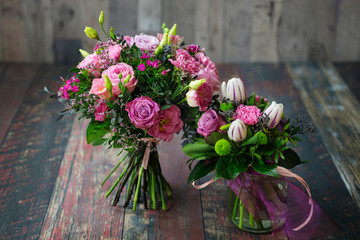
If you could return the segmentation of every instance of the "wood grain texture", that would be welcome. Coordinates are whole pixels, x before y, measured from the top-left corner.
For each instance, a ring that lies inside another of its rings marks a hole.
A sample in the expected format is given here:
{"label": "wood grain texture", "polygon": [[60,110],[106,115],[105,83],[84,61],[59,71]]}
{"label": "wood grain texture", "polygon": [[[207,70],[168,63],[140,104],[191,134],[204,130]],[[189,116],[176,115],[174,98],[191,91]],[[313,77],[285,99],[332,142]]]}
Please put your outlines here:
{"label": "wood grain texture", "polygon": [[360,79],[360,62],[347,62],[343,63],[337,62],[338,63],[333,63],[333,64],[343,80],[348,85],[350,90],[360,103],[360,85],[358,80]]}
{"label": "wood grain texture", "polygon": [[[36,74],[38,72],[39,66],[35,64],[27,65],[23,67],[19,64],[6,64],[1,70],[0,81],[1,85],[0,90],[0,101],[9,103],[7,104],[0,104],[0,112],[2,113],[0,116],[0,125],[2,126],[0,129],[0,142],[2,142],[15,115],[30,85],[33,81]],[[17,86],[15,88],[12,86]],[[11,91],[8,90],[11,89]]]}
{"label": "wood grain texture", "polygon": [[[328,63],[323,64],[319,63],[314,65],[288,65],[287,68],[297,87],[309,113],[317,126],[321,135],[326,140],[326,146],[347,188],[354,199],[359,209],[360,206],[360,188],[359,151],[358,147],[360,144],[360,124],[358,120],[360,113],[359,103],[338,74],[332,64]],[[325,123],[326,128],[322,127]]]}
{"label": "wood grain texture", "polygon": [[226,0],[224,8],[224,37],[223,60],[226,62],[230,62],[249,61],[250,57],[251,36],[252,26],[252,0],[236,1],[238,0]]}
{"label": "wood grain texture", "polygon": [[154,35],[157,33],[161,32],[161,24],[162,26],[161,17],[161,0],[138,0],[138,11],[137,16],[138,16],[137,20],[138,24],[138,32],[142,32],[147,34]]}
{"label": "wood grain texture", "polygon": [[177,23],[178,27],[177,30],[177,34],[183,36],[185,39],[186,44],[190,44],[194,42],[195,38],[195,31],[194,27],[195,15],[195,1],[189,0],[184,0],[180,1],[174,0],[164,0],[163,3],[163,18],[165,22],[168,26],[172,26],[173,24]]}
{"label": "wood grain texture", "polygon": [[[23,85],[27,84],[24,79],[31,81],[28,77],[34,76],[32,83],[26,92],[18,85],[19,91],[11,87],[6,89],[16,97],[23,100],[14,117],[0,148],[0,216],[0,239],[34,239],[38,238],[51,195],[62,157],[67,141],[72,122],[67,119],[61,122],[56,122],[56,113],[62,109],[61,104],[45,96],[36,93],[46,84],[54,88],[56,85],[54,80],[58,78],[59,73],[64,73],[64,67],[58,67],[46,65],[39,68],[32,65],[9,64],[7,73],[13,72],[16,68],[17,73],[23,73]],[[14,98],[10,97],[6,100],[7,106],[14,107]],[[12,82],[12,78],[16,79],[17,75],[13,73],[5,81]],[[32,71],[38,73],[34,75],[28,68],[33,67]]]}
{"label": "wood grain texture", "polygon": [[222,48],[223,44],[224,32],[223,25],[225,0],[200,0],[195,3],[195,24],[194,28],[196,29],[195,34],[195,43],[201,47],[206,49],[206,54],[215,62],[223,62],[223,53]]}
{"label": "wood grain texture", "polygon": [[358,23],[360,22],[360,2],[355,0],[347,0],[343,1],[340,1],[340,5],[337,10],[337,24],[335,45],[334,60],[339,61],[351,61],[358,60],[360,56],[360,31],[357,31],[358,27]]}
{"label": "wood grain texture", "polygon": [[138,24],[137,20],[138,16],[138,0],[110,0],[109,5],[109,24],[114,27],[116,33],[133,36],[139,33],[137,30],[138,28]]}

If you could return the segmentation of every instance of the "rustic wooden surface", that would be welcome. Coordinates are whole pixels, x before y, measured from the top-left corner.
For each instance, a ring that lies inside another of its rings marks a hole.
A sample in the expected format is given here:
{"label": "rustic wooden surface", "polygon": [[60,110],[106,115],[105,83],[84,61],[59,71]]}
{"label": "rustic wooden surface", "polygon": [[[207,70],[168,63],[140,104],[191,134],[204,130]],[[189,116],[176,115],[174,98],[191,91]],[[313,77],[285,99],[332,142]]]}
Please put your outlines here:
{"label": "rustic wooden surface", "polygon": [[93,50],[94,42],[86,37],[83,32],[84,26],[90,26],[100,30],[98,23],[98,15],[102,9],[105,13],[105,29],[113,26],[118,33],[133,35],[141,33],[154,34],[161,30],[161,25],[164,21],[169,25],[178,22],[178,32],[185,37],[187,43],[196,43],[208,49],[208,53],[215,61],[222,62],[257,61],[327,61],[352,61],[360,59],[360,29],[357,25],[360,21],[360,1],[356,0],[213,0],[99,0],[63,0],[59,1],[43,0],[0,0],[0,61],[54,62],[59,63],[75,64],[81,58],[76,48],[82,48],[88,51]]}
{"label": "rustic wooden surface", "polygon": [[[230,223],[227,217],[227,189],[225,181],[218,181],[199,192],[185,183],[189,171],[185,165],[186,157],[179,147],[180,138],[176,137],[171,143],[161,144],[159,149],[163,171],[173,188],[175,199],[168,202],[169,211],[145,210],[141,207],[135,212],[111,206],[111,200],[104,197],[115,176],[101,188],[100,183],[117,162],[116,152],[87,145],[85,139],[86,121],[79,121],[75,118],[67,118],[59,122],[55,121],[57,111],[62,109],[61,104],[35,92],[47,84],[56,89],[58,76],[68,74],[66,66],[0,63],[0,108],[4,114],[1,118],[0,173],[0,239],[183,239],[287,239],[284,233],[258,235],[242,232]],[[284,104],[287,116],[292,117],[298,116],[314,125],[317,130],[313,135],[305,137],[297,149],[304,160],[311,160],[308,164],[298,167],[294,170],[308,182],[314,198],[324,210],[340,227],[329,239],[356,239],[360,236],[359,189],[359,158],[360,132],[358,123],[360,94],[358,80],[360,63],[346,63],[270,64],[248,63],[244,64],[217,64],[222,79],[239,76],[244,80],[248,94],[254,91]],[[321,233],[329,231],[321,221],[312,238],[321,239]]]}

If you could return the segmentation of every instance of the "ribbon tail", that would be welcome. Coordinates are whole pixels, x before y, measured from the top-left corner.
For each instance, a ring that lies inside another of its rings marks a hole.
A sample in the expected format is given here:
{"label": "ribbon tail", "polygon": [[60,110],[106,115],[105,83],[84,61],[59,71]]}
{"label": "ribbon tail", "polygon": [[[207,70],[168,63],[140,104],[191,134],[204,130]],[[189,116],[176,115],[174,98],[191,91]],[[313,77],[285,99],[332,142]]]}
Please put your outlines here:
{"label": "ribbon tail", "polygon": [[293,229],[293,231],[297,231],[301,229],[306,225],[308,224],[312,217],[314,209],[313,200],[312,202],[311,196],[310,189],[308,185],[305,180],[296,174],[293,173],[289,170],[278,165],[277,170],[279,174],[280,175],[284,177],[290,177],[294,178],[302,184],[306,190],[308,194],[309,198],[309,203],[311,206],[310,212],[307,218],[302,224],[297,227]]}
{"label": "ribbon tail", "polygon": [[216,181],[213,179],[210,180],[202,184],[198,185],[195,184],[195,181],[192,182],[193,187],[198,190],[199,190],[206,187]]}
{"label": "ribbon tail", "polygon": [[151,141],[150,143],[149,141],[145,150],[142,163],[142,167],[146,170],[148,165],[150,154]]}

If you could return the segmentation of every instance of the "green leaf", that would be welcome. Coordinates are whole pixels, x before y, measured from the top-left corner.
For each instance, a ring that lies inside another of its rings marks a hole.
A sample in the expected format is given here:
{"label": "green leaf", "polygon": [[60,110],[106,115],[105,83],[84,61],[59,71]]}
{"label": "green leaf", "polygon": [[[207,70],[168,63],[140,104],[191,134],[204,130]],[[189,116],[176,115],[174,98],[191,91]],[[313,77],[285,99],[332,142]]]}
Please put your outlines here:
{"label": "green leaf", "polygon": [[214,146],[219,139],[222,139],[227,137],[228,136],[224,133],[220,132],[213,132],[206,138],[205,142],[210,145]]}
{"label": "green leaf", "polygon": [[229,180],[231,180],[237,177],[239,173],[246,171],[247,168],[248,167],[235,157],[221,157],[219,161],[217,162],[216,167],[215,180],[216,180],[222,177],[223,178]]}
{"label": "green leaf", "polygon": [[94,146],[102,145],[105,141],[106,142],[107,139],[105,138],[101,138],[96,140],[91,144]]}
{"label": "green leaf", "polygon": [[195,119],[199,111],[199,107],[193,107],[189,108],[189,109],[187,113],[187,118],[190,119]]}
{"label": "green leaf", "polygon": [[214,147],[208,144],[207,145],[203,139],[196,139],[196,140],[193,144],[189,143],[182,148],[185,154],[192,158],[205,157],[218,157],[218,154],[215,152]]}
{"label": "green leaf", "polygon": [[256,145],[254,144],[258,143],[258,137],[261,132],[262,131],[255,133],[252,137],[242,143],[241,146],[252,145]]}
{"label": "green leaf", "polygon": [[94,142],[97,140],[102,138],[109,130],[108,124],[106,124],[93,121],[89,123],[86,134],[87,142],[89,144]]}
{"label": "green leaf", "polygon": [[163,111],[171,107],[173,105],[171,104],[166,104],[162,106],[161,107],[162,112]]}
{"label": "green leaf", "polygon": [[291,149],[288,149],[283,152],[283,155],[285,159],[279,159],[278,165],[288,169],[291,169],[298,165],[303,163],[298,155],[295,151]]}
{"label": "green leaf", "polygon": [[255,93],[249,97],[246,101],[245,105],[255,105],[255,101],[256,97],[255,98]]}
{"label": "green leaf", "polygon": [[190,182],[195,181],[205,176],[215,169],[216,163],[217,162],[213,162],[207,163],[204,161],[198,161],[197,163],[189,175],[187,183],[189,184]]}
{"label": "green leaf", "polygon": [[276,164],[272,165],[266,164],[262,164],[258,161],[255,161],[252,165],[251,167],[256,171],[262,174],[270,176],[279,177],[280,177],[276,169]]}

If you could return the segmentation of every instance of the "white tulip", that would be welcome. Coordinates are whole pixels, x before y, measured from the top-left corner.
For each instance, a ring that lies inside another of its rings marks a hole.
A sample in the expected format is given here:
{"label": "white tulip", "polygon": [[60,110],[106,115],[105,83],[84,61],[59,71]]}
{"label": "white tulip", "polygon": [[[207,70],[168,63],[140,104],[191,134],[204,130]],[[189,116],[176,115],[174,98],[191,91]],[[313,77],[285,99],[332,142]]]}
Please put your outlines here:
{"label": "white tulip", "polygon": [[[227,98],[231,100],[241,102],[239,103],[244,103],[246,99],[245,87],[241,79],[239,78],[231,78],[226,85],[226,99]],[[222,87],[222,90],[225,86],[224,84]]]}
{"label": "white tulip", "polygon": [[236,119],[236,120],[232,122],[228,130],[228,137],[232,140],[236,142],[239,142],[245,139],[247,135],[247,128],[244,122],[243,123],[240,119]]}
{"label": "white tulip", "polygon": [[282,117],[283,113],[283,104],[278,104],[274,101],[273,100],[271,104],[268,108],[267,107],[263,113],[267,116],[269,117],[269,121],[267,123],[268,128],[272,129],[276,127],[280,121]]}

